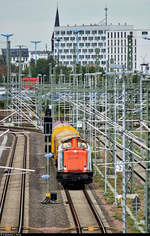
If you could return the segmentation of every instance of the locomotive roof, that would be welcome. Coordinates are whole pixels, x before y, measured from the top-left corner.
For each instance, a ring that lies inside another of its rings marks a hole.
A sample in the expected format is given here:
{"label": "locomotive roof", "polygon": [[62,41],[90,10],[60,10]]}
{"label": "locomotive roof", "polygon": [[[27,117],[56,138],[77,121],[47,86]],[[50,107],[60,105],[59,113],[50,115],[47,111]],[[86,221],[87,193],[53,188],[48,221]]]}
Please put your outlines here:
{"label": "locomotive roof", "polygon": [[69,136],[71,137],[64,138],[62,141],[63,144],[64,142],[73,138],[76,138],[81,141],[87,143],[87,141],[86,141],[79,136]]}

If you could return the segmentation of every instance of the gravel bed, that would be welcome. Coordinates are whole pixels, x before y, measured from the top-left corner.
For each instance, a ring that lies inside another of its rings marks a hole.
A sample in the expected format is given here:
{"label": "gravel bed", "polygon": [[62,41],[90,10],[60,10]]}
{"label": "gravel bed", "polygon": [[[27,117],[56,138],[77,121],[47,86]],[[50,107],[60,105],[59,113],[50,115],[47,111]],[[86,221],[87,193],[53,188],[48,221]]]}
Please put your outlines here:
{"label": "gravel bed", "polygon": [[[29,223],[31,227],[40,228],[51,228],[47,232],[56,231],[52,228],[57,228],[61,230],[63,228],[67,228],[70,226],[69,223],[62,198],[60,193],[61,187],[55,179],[55,169],[52,161],[50,161],[50,180],[49,185],[50,193],[54,192],[57,193],[57,199],[56,204],[44,204],[40,203],[45,199],[45,197],[47,190],[47,186],[46,181],[40,176],[47,174],[46,165],[46,159],[44,156],[44,149],[45,151],[44,142],[44,135],[35,133],[30,133],[30,168],[37,171],[30,175],[29,182],[29,209]],[[32,234],[33,233],[39,232],[39,229],[37,230],[32,230]],[[41,229],[41,231],[45,232],[44,229]]]}

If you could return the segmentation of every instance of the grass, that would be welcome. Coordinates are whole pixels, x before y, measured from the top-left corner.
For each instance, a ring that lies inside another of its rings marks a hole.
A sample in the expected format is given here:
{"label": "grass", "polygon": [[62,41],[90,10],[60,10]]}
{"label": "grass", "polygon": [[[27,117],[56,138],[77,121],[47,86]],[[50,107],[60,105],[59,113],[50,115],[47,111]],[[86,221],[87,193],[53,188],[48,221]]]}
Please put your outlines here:
{"label": "grass", "polygon": [[[144,186],[140,185],[137,181],[135,181],[134,188],[135,193],[138,194],[141,204],[140,208],[138,212],[138,222],[144,218]],[[136,230],[136,226],[134,222],[127,213],[127,232],[130,233],[140,233],[140,232],[137,228]],[[113,207],[113,217],[116,219],[121,221],[122,223],[122,208],[121,204],[120,204],[115,207]],[[114,197],[112,192],[110,190],[108,186],[107,188],[107,194],[104,195],[104,198],[107,203],[107,204],[112,205],[114,201]],[[98,175],[94,176],[94,181],[98,187],[104,190],[105,183],[104,182],[104,178],[100,177],[98,173],[96,174]],[[117,190],[118,194],[122,194],[122,174],[121,172],[117,172]],[[133,201],[133,199],[127,199],[126,204],[130,209],[132,213],[135,217],[136,219],[136,213],[133,209],[132,203]],[[108,178],[109,183],[114,187],[114,179]],[[99,168],[103,174],[103,176],[105,171],[104,166],[99,166]],[[145,228],[143,224],[142,226],[143,230]],[[102,159],[102,156],[101,157]]]}

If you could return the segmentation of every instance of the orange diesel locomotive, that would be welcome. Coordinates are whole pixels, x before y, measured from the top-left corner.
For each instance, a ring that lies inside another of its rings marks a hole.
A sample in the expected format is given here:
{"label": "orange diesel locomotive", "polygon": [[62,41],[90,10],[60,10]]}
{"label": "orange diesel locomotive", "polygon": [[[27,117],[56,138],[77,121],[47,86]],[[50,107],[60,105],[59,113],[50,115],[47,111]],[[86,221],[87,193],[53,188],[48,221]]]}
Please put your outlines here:
{"label": "orange diesel locomotive", "polygon": [[93,173],[92,170],[91,152],[90,147],[87,142],[86,142],[80,138],[79,133],[73,127],[66,123],[58,123],[53,126],[53,130],[51,142],[51,148],[57,168],[57,180],[63,185],[71,184],[75,183],[82,184],[88,184],[92,182]]}

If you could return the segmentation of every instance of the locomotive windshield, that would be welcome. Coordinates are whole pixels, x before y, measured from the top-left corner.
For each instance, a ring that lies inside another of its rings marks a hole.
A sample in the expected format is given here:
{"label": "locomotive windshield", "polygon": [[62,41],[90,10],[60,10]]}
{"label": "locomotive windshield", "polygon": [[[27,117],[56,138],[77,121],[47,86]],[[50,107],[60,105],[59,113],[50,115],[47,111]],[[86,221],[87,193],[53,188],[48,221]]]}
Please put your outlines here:
{"label": "locomotive windshield", "polygon": [[64,149],[67,148],[71,148],[72,146],[72,142],[70,141],[66,142],[65,141],[62,145],[63,150]]}
{"label": "locomotive windshield", "polygon": [[88,148],[86,143],[83,141],[78,141],[78,147],[80,148],[87,149]]}

